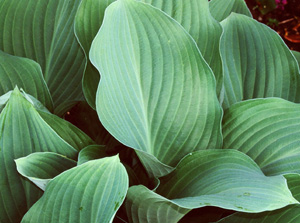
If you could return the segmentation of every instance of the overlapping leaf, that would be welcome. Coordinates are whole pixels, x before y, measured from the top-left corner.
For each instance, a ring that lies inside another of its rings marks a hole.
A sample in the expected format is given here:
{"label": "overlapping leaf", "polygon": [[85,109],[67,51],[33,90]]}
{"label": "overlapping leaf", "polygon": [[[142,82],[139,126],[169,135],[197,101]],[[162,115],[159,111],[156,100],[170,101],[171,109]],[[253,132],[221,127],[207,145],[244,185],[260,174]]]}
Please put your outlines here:
{"label": "overlapping leaf", "polygon": [[[0,222],[19,222],[25,213],[30,207],[41,195],[41,191],[30,182],[26,180],[18,174],[14,160],[15,159],[26,156],[34,152],[55,152],[66,156],[75,159],[78,147],[74,148],[56,133],[46,121],[40,116],[39,112],[35,109],[33,104],[27,100],[23,94],[16,88],[11,94],[10,97],[0,115],[0,165],[1,169],[0,180]],[[76,138],[68,139],[68,142],[75,141],[71,144],[86,146],[92,141],[85,135],[85,140],[82,138]],[[73,134],[80,135],[78,132]],[[70,129],[66,129],[68,132]]]}
{"label": "overlapping leaf", "polygon": [[[300,206],[299,204],[295,204],[278,210],[266,212],[255,214],[237,213],[230,216],[219,221],[218,223],[267,223],[271,222],[278,223],[284,222],[289,223],[296,223],[300,221]],[[299,185],[300,181],[300,175],[296,174],[290,174],[285,176],[286,177],[288,182],[289,188],[292,192],[294,197],[299,200],[300,200],[300,189]]]}
{"label": "overlapping leaf", "polygon": [[25,90],[29,94],[36,98],[45,106],[50,110],[53,108],[52,99],[49,91],[42,74],[41,67],[37,63],[32,60],[25,58],[18,57],[7,54],[0,50],[0,95],[2,95],[9,91],[14,89],[16,85],[17,86]]}
{"label": "overlapping leaf", "polygon": [[91,145],[86,147],[79,152],[78,159],[78,165],[80,165],[91,160],[103,158],[107,156],[107,155],[105,151],[105,146],[97,145]]}
{"label": "overlapping leaf", "polygon": [[112,222],[113,217],[125,198],[128,187],[128,177],[125,168],[120,162],[118,156],[106,158],[90,161],[64,172],[49,182],[42,198],[36,202],[32,208],[27,212],[22,221],[23,223],[32,222],[41,222],[45,223],[49,222],[64,222],[75,223],[80,222],[84,223],[89,222]]}
{"label": "overlapping leaf", "polygon": [[222,113],[216,96],[215,81],[211,70],[203,59],[194,41],[178,23],[159,10],[147,4],[130,0],[122,0],[111,4],[107,9],[103,24],[92,45],[90,55],[91,61],[102,74],[97,94],[97,111],[103,125],[114,137],[127,146],[143,151],[155,156],[161,162],[168,165],[175,165],[186,154],[197,149],[218,148],[222,142],[219,123]]}
{"label": "overlapping leaf", "polygon": [[220,37],[222,32],[222,28],[218,22],[211,16],[209,9],[209,4],[207,0],[184,0],[186,1],[170,0],[166,1],[162,0],[139,0],[152,5],[160,9],[166,13],[180,23],[193,38],[196,42],[198,47],[204,58],[209,65],[212,69],[216,78],[217,88],[217,94],[219,97],[223,82],[222,65],[220,56],[219,47]]}
{"label": "overlapping leaf", "polygon": [[210,11],[212,15],[216,20],[220,22],[226,18],[233,12],[246,15],[247,16],[252,17],[251,13],[246,4],[244,0],[227,0],[225,4],[224,0],[211,0],[210,2],[209,0],[209,5]]}
{"label": "overlapping leaf", "polygon": [[78,100],[82,98],[82,94],[81,83],[85,60],[84,55],[74,35],[74,19],[80,0],[69,1],[59,0],[26,0],[22,1],[16,0],[2,0],[0,10],[1,17],[0,24],[0,50],[13,55],[25,57],[32,59],[40,64],[47,84],[51,93],[55,107],[67,101]]}
{"label": "overlapping leaf", "polygon": [[220,44],[221,57],[223,62],[224,77],[225,97],[223,107],[227,108],[231,105],[242,100],[266,97],[280,97],[295,102],[300,102],[299,83],[299,68],[297,62],[291,52],[277,33],[265,25],[258,22],[244,15],[233,13],[221,23],[224,29]]}
{"label": "overlapping leaf", "polygon": [[100,78],[99,73],[93,66],[90,62],[88,57],[91,44],[99,29],[102,23],[104,15],[104,11],[109,4],[116,0],[82,0],[75,17],[75,32],[79,42],[81,45],[85,53],[87,61],[86,67],[83,79],[83,91],[86,99],[90,106],[95,109],[96,92]]}
{"label": "overlapping leaf", "polygon": [[223,124],[224,148],[236,149],[250,156],[260,167],[266,175],[276,175],[284,173],[300,173],[300,123],[300,105],[277,98],[270,98],[266,99],[259,99],[251,100],[239,103],[229,108],[225,114]]}
{"label": "overlapping leaf", "polygon": [[21,158],[15,160],[17,167],[18,172],[23,176],[30,180],[44,191],[49,181],[56,176],[65,171],[76,166],[76,162],[66,157],[56,153],[48,152],[37,152]]}
{"label": "overlapping leaf", "polygon": [[215,206],[228,209],[245,212],[259,212],[276,209],[299,202],[293,198],[288,188],[285,178],[282,176],[266,177],[255,163],[249,157],[244,154],[234,150],[206,150],[192,153],[184,158],[178,165],[174,171],[161,179],[160,186],[157,188],[156,193],[143,186],[134,186],[129,189],[126,204],[127,211],[130,221],[135,222],[175,222],[181,218],[191,209],[207,206]]}

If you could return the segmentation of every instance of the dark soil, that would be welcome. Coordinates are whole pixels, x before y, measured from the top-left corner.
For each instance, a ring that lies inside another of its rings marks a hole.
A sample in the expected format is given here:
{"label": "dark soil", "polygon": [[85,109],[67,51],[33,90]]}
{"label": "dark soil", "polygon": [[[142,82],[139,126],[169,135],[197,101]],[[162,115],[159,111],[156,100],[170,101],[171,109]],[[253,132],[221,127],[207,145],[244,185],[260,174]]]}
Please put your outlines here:
{"label": "dark soil", "polygon": [[300,51],[300,0],[287,0],[286,3],[284,1],[275,8],[276,6],[273,1],[273,6],[268,4],[268,0],[245,0],[254,18],[255,19],[269,26],[281,35],[284,40],[290,49],[293,50]]}

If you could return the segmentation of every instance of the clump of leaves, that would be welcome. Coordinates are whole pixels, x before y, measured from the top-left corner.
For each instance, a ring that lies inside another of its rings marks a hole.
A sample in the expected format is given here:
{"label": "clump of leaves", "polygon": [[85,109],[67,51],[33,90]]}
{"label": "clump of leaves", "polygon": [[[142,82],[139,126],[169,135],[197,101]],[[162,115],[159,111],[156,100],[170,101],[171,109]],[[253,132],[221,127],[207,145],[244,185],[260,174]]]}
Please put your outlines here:
{"label": "clump of leaves", "polygon": [[[276,32],[253,19],[243,0],[184,0],[153,1],[149,0],[108,0],[36,1],[3,0],[1,5],[0,38],[0,163],[0,222],[211,222],[259,222],[282,218],[299,219],[299,201],[300,163],[299,132],[300,122],[299,53],[290,51]],[[76,126],[62,118],[70,119]]]}

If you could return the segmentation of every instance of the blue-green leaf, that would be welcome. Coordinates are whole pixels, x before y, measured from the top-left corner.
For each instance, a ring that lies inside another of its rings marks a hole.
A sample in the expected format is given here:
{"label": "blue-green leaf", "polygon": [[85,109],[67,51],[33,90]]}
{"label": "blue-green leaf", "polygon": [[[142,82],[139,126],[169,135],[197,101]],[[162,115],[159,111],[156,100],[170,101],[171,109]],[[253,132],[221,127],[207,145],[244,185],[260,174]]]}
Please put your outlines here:
{"label": "blue-green leaf", "polygon": [[128,189],[128,177],[125,169],[117,156],[105,158],[90,161],[66,171],[56,177],[48,184],[44,194],[41,199],[36,202],[31,209],[27,212],[22,221],[23,223],[40,222],[46,223],[59,222],[69,223],[104,222],[111,222],[114,216],[124,200]]}
{"label": "blue-green leaf", "polygon": [[164,164],[174,166],[184,156],[191,151],[210,148],[219,148],[222,142],[220,131],[220,121],[222,113],[216,94],[215,81],[212,71],[202,57],[195,42],[178,23],[159,10],[147,4],[130,0],[119,0],[107,8],[103,24],[92,45],[90,53],[91,61],[102,74],[97,94],[97,112],[104,127],[118,140],[129,147],[148,153]]}
{"label": "blue-green leaf", "polygon": [[239,14],[233,13],[228,18],[221,22],[224,32],[221,38],[220,46],[221,56],[223,63],[224,76],[225,96],[223,108],[227,108],[231,105],[237,102],[248,99],[270,97],[280,97],[295,102],[300,102],[300,89],[298,86],[300,82],[299,68],[297,62],[291,52],[277,33],[265,25],[260,23],[249,17]]}

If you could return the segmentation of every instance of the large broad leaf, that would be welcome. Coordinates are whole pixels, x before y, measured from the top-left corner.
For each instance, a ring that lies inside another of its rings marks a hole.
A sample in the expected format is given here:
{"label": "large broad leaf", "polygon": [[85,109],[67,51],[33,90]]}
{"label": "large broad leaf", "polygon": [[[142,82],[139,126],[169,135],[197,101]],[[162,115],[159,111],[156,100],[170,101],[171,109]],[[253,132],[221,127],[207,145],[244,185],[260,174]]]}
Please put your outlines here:
{"label": "large broad leaf", "polygon": [[209,4],[207,0],[184,0],[186,1],[170,0],[166,1],[162,0],[139,0],[145,2],[154,6],[160,9],[166,13],[180,23],[193,38],[196,42],[204,58],[209,65],[212,69],[216,78],[217,88],[217,94],[219,97],[223,82],[222,65],[220,56],[219,47],[220,37],[222,32],[222,28],[220,24],[211,16],[209,9]]}
{"label": "large broad leaf", "polygon": [[299,68],[297,62],[291,52],[277,33],[265,25],[258,22],[244,15],[234,13],[221,23],[224,29],[224,32],[221,38],[220,46],[221,56],[223,61],[225,96],[223,107],[227,108],[231,105],[242,100],[265,97],[280,97],[295,102],[300,102],[299,83]]}
{"label": "large broad leaf", "polygon": [[62,155],[56,153],[50,152],[37,152],[21,158],[15,160],[17,167],[18,172],[23,176],[27,178],[37,185],[37,186],[44,191],[49,181],[56,176],[65,171],[76,166],[76,161],[70,159]]}
{"label": "large broad leaf", "polygon": [[91,61],[102,74],[97,94],[97,111],[103,125],[114,137],[127,146],[151,154],[161,162],[168,165],[175,165],[186,154],[197,149],[218,148],[223,141],[220,132],[220,120],[222,112],[216,96],[215,81],[211,70],[202,57],[194,41],[178,23],[159,10],[147,4],[130,0],[122,0],[111,4],[107,9],[103,24],[92,45],[90,55]]}
{"label": "large broad leaf", "polygon": [[[40,116],[39,112],[35,109],[33,104],[27,100],[23,94],[16,88],[12,93],[0,115],[0,171],[0,222],[19,222],[25,213],[38,199],[41,195],[41,191],[33,184],[19,175],[16,169],[14,159],[26,156],[34,152],[55,152],[74,159],[76,158],[78,148],[73,147],[57,134],[57,132]],[[75,144],[85,144],[91,141],[86,135],[86,139],[78,138],[68,139],[68,141],[73,140]],[[65,130],[70,132],[70,129]],[[75,135],[81,135],[77,133]]]}
{"label": "large broad leaf", "polygon": [[[292,205],[275,211],[263,212],[264,213],[255,214],[237,213],[230,216],[219,221],[219,223],[271,223],[269,222],[276,223],[298,223],[300,220],[300,204],[295,204],[297,205]],[[296,199],[300,200],[300,175],[296,174],[290,174],[285,176],[287,179],[289,188],[293,194],[293,195]]]}
{"label": "large broad leaf", "polygon": [[266,177],[254,161],[244,154],[234,150],[206,150],[195,152],[186,156],[178,165],[174,171],[161,179],[160,185],[155,192],[154,192],[143,186],[134,186],[129,189],[126,204],[128,215],[132,222],[175,222],[190,210],[196,208],[207,206],[214,206],[237,211],[248,212],[259,212],[277,209],[292,204],[299,203],[293,197],[287,186],[286,179],[282,176]]}
{"label": "large broad leaf", "polygon": [[63,0],[2,0],[0,10],[1,19],[0,22],[0,50],[13,55],[25,57],[32,59],[40,64],[47,84],[51,93],[55,107],[70,100],[72,101],[82,99],[81,81],[85,62],[84,54],[77,41],[74,34],[74,19],[80,0],[67,1]]}
{"label": "large broad leaf", "polygon": [[17,86],[25,90],[29,94],[36,98],[45,106],[50,110],[54,109],[53,108],[52,99],[50,93],[43,77],[41,67],[37,63],[32,60],[25,58],[18,57],[7,54],[0,50],[0,95],[2,95],[9,91],[14,89],[16,85]]}
{"label": "large broad leaf", "polygon": [[266,175],[276,175],[286,173],[300,173],[300,114],[300,105],[278,98],[269,98],[267,99],[258,99],[241,102],[229,108],[225,113],[223,121],[223,129],[224,143],[223,148],[236,149],[250,156],[260,167]]}
{"label": "large broad leaf", "polygon": [[125,168],[120,162],[118,156],[117,156],[90,161],[64,172],[49,182],[44,194],[40,200],[27,212],[22,221],[23,223],[36,222],[50,223],[55,222],[64,222],[75,223],[80,222],[84,223],[89,222],[112,222],[113,217],[125,198],[128,187],[128,177]]}
{"label": "large broad leaf", "polygon": [[246,4],[244,0],[225,0],[227,1],[221,0],[211,0],[209,3],[210,11],[212,15],[216,20],[220,22],[226,18],[233,12],[246,15],[247,16],[252,17],[251,13]]}
{"label": "large broad leaf", "polygon": [[91,107],[96,108],[95,102],[96,98],[96,92],[100,78],[99,73],[95,68],[90,62],[88,57],[90,48],[93,40],[97,33],[102,23],[104,15],[104,11],[109,4],[116,0],[82,0],[75,17],[75,32],[79,42],[85,53],[87,61],[86,67],[83,79],[83,92],[85,97],[87,101]]}

